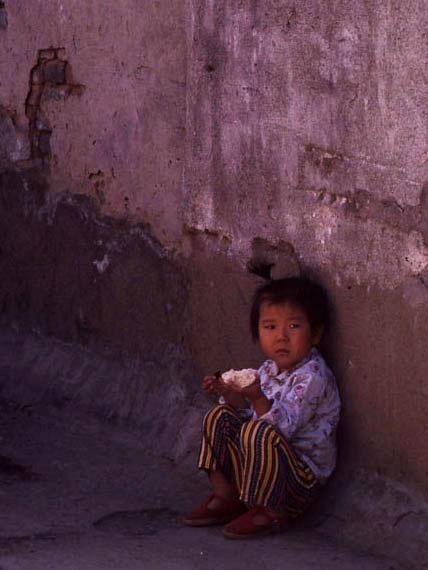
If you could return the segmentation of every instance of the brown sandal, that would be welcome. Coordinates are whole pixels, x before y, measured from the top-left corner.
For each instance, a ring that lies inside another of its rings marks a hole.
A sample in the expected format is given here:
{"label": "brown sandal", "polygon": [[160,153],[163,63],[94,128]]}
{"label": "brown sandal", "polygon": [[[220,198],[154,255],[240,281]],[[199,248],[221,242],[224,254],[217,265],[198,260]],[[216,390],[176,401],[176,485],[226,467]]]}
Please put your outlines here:
{"label": "brown sandal", "polygon": [[[225,499],[214,494],[212,494],[208,499],[195,508],[189,513],[183,517],[182,521],[185,525],[192,526],[207,526],[224,524],[234,519],[239,515],[246,511],[245,505],[237,499]],[[220,501],[221,505],[215,509],[209,509],[208,505],[214,498]]]}
{"label": "brown sandal", "polygon": [[[274,516],[266,507],[260,506],[255,506],[242,515],[235,519],[224,527],[223,534],[226,538],[233,539],[247,539],[283,531],[289,522],[289,517],[285,515]],[[265,523],[258,524],[254,522],[257,515],[262,515],[269,520]]]}

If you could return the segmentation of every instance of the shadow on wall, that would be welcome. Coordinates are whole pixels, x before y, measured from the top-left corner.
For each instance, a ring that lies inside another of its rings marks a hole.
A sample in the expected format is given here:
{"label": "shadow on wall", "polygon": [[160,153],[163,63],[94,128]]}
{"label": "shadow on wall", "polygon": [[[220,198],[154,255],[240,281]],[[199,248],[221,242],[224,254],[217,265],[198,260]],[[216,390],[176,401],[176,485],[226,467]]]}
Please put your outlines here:
{"label": "shadow on wall", "polygon": [[184,274],[142,224],[132,226],[116,220],[98,217],[89,199],[80,195],[47,195],[44,179],[34,173],[23,175],[13,172],[3,172],[0,179],[1,202],[0,206],[2,254],[0,260],[2,279],[0,285],[0,308],[3,317],[25,323],[27,327],[46,335],[108,353],[119,352],[144,355],[151,358],[158,352],[159,344],[174,342],[184,346],[185,333],[182,324],[185,319],[187,287]]}
{"label": "shadow on wall", "polygon": [[[145,226],[99,217],[88,198],[74,195],[47,196],[45,179],[35,172],[24,174],[9,170],[0,174],[0,316],[6,326],[0,329],[0,391],[2,396],[25,405],[49,403],[59,408],[81,408],[113,423],[135,429],[147,449],[178,461],[184,470],[192,468],[198,447],[202,416],[209,405],[199,391],[200,371],[237,366],[257,365],[260,359],[249,339],[247,317],[250,298],[261,277],[242,270],[223,251],[216,259],[207,255],[207,235],[194,235],[191,267],[180,267],[152,237]],[[385,536],[393,543],[397,558],[408,560],[426,555],[425,539],[428,520],[423,500],[409,494],[403,486],[367,471],[355,469],[355,462],[347,464],[345,459],[309,524],[356,545],[391,554],[391,548],[385,549]],[[276,265],[281,277],[287,271],[298,272],[298,265],[291,247],[254,240],[251,263],[271,269]],[[345,442],[354,451],[363,445],[355,445],[355,423],[351,422],[354,436]],[[413,546],[400,554],[403,536],[408,537]],[[348,306],[342,298],[338,305]],[[280,259],[287,267],[280,268]],[[354,401],[346,394],[348,403]]]}
{"label": "shadow on wall", "polygon": [[[98,217],[89,199],[81,196],[61,195],[47,198],[45,180],[36,172],[24,174],[8,171],[0,174],[0,274],[0,316],[8,326],[1,343],[2,395],[20,402],[49,401],[60,407],[68,405],[81,407],[109,420],[138,428],[147,439],[148,448],[156,441],[157,452],[184,453],[191,442],[178,441],[180,426],[193,419],[192,405],[194,374],[189,355],[187,333],[188,285],[183,272],[142,225],[130,225],[116,220]],[[176,440],[178,448],[171,452],[171,442]],[[10,322],[16,331],[11,333]],[[186,404],[187,416],[182,413]]]}

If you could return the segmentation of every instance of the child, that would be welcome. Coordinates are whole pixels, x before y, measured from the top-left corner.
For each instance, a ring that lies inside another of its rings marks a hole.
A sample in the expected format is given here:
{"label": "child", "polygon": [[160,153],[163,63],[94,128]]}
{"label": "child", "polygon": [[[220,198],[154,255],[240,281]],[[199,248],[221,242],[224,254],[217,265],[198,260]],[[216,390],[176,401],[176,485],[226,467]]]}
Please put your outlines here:
{"label": "child", "polygon": [[251,309],[250,322],[253,339],[258,341],[267,359],[258,370],[257,380],[243,389],[223,382],[220,376],[206,376],[202,382],[206,393],[220,395],[220,405],[215,406],[205,417],[202,442],[198,467],[208,472],[213,491],[209,498],[183,518],[183,522],[191,527],[228,523],[222,531],[226,538],[248,538],[282,529],[290,518],[298,516],[314,499],[334,468],[336,457],[335,434],[340,412],[340,401],[334,377],[317,348],[328,321],[328,303],[323,288],[306,278],[288,278],[270,282],[256,291]]}

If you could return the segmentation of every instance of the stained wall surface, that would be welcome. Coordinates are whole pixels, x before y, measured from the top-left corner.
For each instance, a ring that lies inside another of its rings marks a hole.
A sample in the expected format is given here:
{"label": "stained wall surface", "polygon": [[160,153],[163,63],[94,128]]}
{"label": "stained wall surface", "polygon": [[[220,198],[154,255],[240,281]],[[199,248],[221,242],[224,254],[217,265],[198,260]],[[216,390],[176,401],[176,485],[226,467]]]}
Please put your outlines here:
{"label": "stained wall surface", "polygon": [[[26,161],[29,157],[25,136],[29,121],[28,106],[36,102],[39,109],[37,120],[41,131],[50,133],[50,177],[52,192],[69,191],[92,195],[105,212],[150,222],[165,239],[177,238],[180,227],[175,214],[180,205],[180,196],[175,192],[181,183],[185,127],[185,36],[183,2],[170,1],[167,8],[162,3],[127,0],[111,3],[54,0],[50,2],[6,2],[8,28],[1,30],[0,89],[0,104],[9,111],[23,135],[12,152],[15,159]],[[54,64],[39,80],[32,72],[53,47],[55,61],[59,59],[67,63],[67,77],[63,77]],[[81,87],[70,93],[67,84]],[[40,88],[38,94],[32,86],[35,80]]]}
{"label": "stained wall surface", "polygon": [[[92,258],[79,257],[85,265],[104,262],[126,283],[132,281],[135,265],[123,263],[123,254],[110,254],[99,235],[60,223],[54,206],[72,200],[72,212],[86,211],[75,196],[91,200],[90,228],[110,218],[111,239],[143,225],[139,237],[159,245],[155,265],[170,263],[179,276],[176,297],[185,301],[186,334],[181,336],[176,322],[169,342],[183,350],[196,375],[230,366],[255,365],[261,357],[248,338],[246,317],[252,291],[260,280],[248,272],[248,264],[272,264],[275,277],[306,270],[328,286],[335,310],[334,326],[326,342],[326,351],[338,377],[344,402],[341,463],[363,466],[427,491],[428,459],[426,449],[428,402],[426,346],[426,324],[428,317],[428,249],[427,42],[428,16],[424,2],[285,1],[192,0],[167,2],[119,0],[106,9],[103,2],[15,1],[0,7],[0,164],[22,179],[13,185],[17,193],[43,186],[43,198],[26,209],[19,200],[23,221],[26,215],[64,231],[65,241],[101,239]],[[8,305],[2,296],[3,318],[40,324],[54,301],[67,306],[54,282],[37,313],[32,303],[17,305],[13,282],[21,282],[17,268],[3,257],[2,271],[8,275]],[[113,349],[144,353],[144,342],[118,333],[109,328],[113,313],[118,331],[134,308],[126,296],[118,296],[123,312],[98,312],[90,335],[92,349],[99,350],[106,333]],[[34,290],[34,277],[43,274],[42,252],[33,257],[28,250],[28,291]],[[153,283],[137,308],[150,320],[157,288]],[[44,251],[51,237],[34,222],[31,230]],[[69,341],[59,320],[42,333]],[[83,300],[98,298],[89,281],[78,293]],[[14,228],[10,222],[3,225],[4,238],[13,244]],[[154,327],[147,338],[163,340],[162,327]],[[12,201],[11,185],[3,177],[3,190]],[[71,247],[66,258],[72,265],[75,252]],[[71,341],[83,344],[77,332]]]}
{"label": "stained wall surface", "polygon": [[330,358],[339,377],[344,403],[342,459],[364,463],[381,473],[416,483],[426,491],[428,457],[425,451],[427,400],[426,323],[428,306],[427,161],[427,78],[422,69],[427,64],[426,32],[428,15],[424,3],[360,2],[310,2],[282,2],[194,2],[188,69],[188,126],[186,176],[188,206],[184,213],[187,224],[227,245],[227,257],[243,268],[253,257],[275,261],[274,252],[291,243],[301,268],[311,272],[323,281],[331,293],[336,312],[334,329],[329,338]]}

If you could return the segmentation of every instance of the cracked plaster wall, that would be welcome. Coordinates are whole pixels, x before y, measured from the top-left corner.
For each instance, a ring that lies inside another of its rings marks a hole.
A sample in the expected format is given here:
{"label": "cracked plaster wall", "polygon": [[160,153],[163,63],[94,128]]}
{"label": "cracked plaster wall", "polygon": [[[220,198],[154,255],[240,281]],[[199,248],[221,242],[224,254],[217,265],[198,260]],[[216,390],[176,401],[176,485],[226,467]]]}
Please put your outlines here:
{"label": "cracked plaster wall", "polygon": [[[335,325],[326,348],[337,373],[345,403],[342,430],[342,464],[360,464],[427,491],[426,416],[428,412],[426,334],[428,313],[427,130],[428,89],[426,76],[428,15],[423,3],[326,1],[203,1],[142,3],[122,0],[103,10],[101,3],[54,2],[7,3],[7,27],[0,28],[0,96],[1,160],[26,168],[37,167],[28,138],[29,118],[24,107],[32,88],[30,75],[42,51],[55,47],[73,71],[73,84],[83,87],[77,96],[56,97],[41,103],[50,131],[47,179],[51,193],[82,193],[92,198],[100,213],[132,223],[143,222],[164,248],[185,269],[189,285],[190,330],[186,341],[199,373],[224,367],[256,364],[260,356],[249,341],[245,314],[257,278],[247,272],[247,264],[255,258],[275,263],[277,274],[309,269],[329,287],[335,308]],[[104,250],[97,259],[101,268],[106,261]]]}
{"label": "cracked plaster wall", "polygon": [[423,3],[365,2],[324,2],[208,2],[192,1],[192,17],[189,31],[188,132],[186,155],[186,224],[194,233],[221,237],[227,256],[243,268],[251,255],[255,235],[273,246],[281,240],[291,243],[301,268],[308,269],[327,285],[335,305],[335,325],[329,340],[329,355],[339,378],[344,402],[342,464],[362,463],[381,473],[412,482],[427,492],[428,457],[425,447],[428,404],[426,347],[428,238],[426,220],[428,93],[425,72],[428,15]]}
{"label": "cracked plaster wall", "polygon": [[[80,192],[92,196],[104,213],[152,224],[157,237],[169,243],[179,238],[180,228],[176,213],[180,208],[180,193],[176,190],[181,187],[185,128],[185,37],[183,3],[176,0],[169,2],[167,8],[156,2],[143,3],[132,0],[122,0],[109,4],[108,11],[102,2],[53,1],[45,2],[38,0],[31,4],[21,1],[6,3],[8,23],[7,30],[0,29],[0,105],[10,113],[19,133],[28,129],[30,120],[26,115],[25,103],[34,88],[30,76],[44,50],[55,48],[74,74],[72,83],[82,88],[78,96],[70,96],[56,87],[53,93],[45,89],[41,110],[51,132],[49,143],[51,192]],[[27,144],[22,143],[17,160],[33,158]]]}

